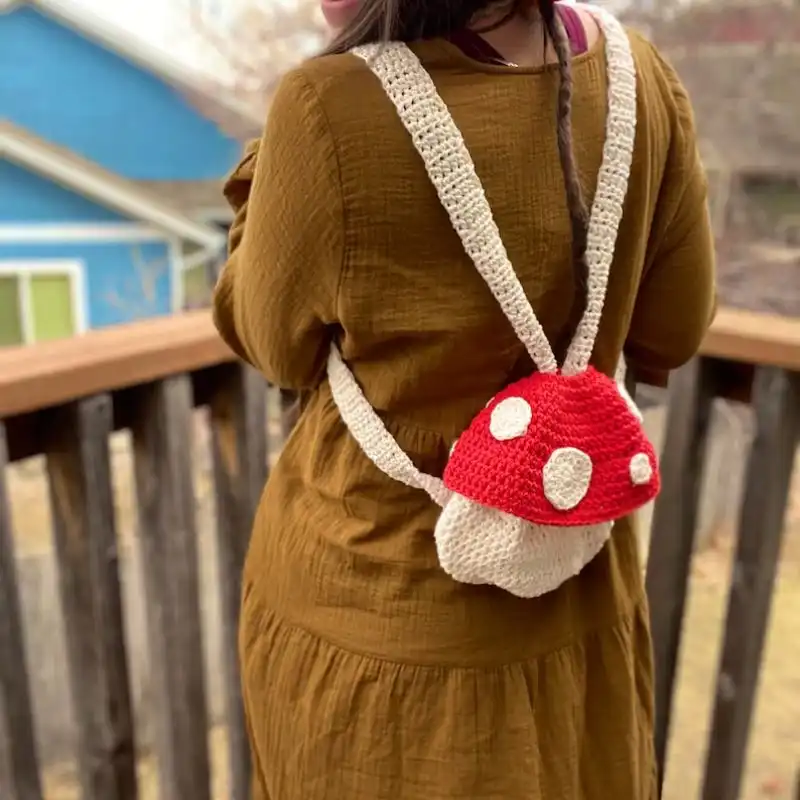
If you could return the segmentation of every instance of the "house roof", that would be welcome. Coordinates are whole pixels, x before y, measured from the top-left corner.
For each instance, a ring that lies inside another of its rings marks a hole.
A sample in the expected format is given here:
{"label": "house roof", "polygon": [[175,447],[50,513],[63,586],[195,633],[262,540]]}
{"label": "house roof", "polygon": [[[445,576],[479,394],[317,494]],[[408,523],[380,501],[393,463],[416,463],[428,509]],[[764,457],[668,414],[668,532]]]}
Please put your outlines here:
{"label": "house roof", "polygon": [[193,242],[205,250],[219,251],[224,244],[225,237],[217,228],[199,223],[152,192],[131,181],[118,176],[68,150],[41,139],[26,130],[7,122],[0,122],[0,158],[5,158],[120,212],[151,224],[185,240]]}
{"label": "house roof", "polygon": [[689,92],[695,110],[703,154],[708,166],[739,172],[800,173],[800,128],[797,124],[796,78],[800,73],[800,8],[784,0],[711,0],[705,3],[693,4],[667,20],[653,20],[651,30],[654,41],[675,66]]}
{"label": "house roof", "polygon": [[73,0],[0,0],[0,14],[7,13],[18,7],[26,5],[34,8],[146,70],[178,89],[201,110],[205,108],[230,121],[233,127],[249,132],[260,129],[264,119],[249,106],[234,99],[223,96],[215,96],[213,84],[193,69],[173,58],[166,52],[148,44],[140,37],[133,35],[121,27],[111,24]]}
{"label": "house roof", "polygon": [[157,197],[176,209],[192,217],[222,222],[232,220],[232,212],[223,195],[224,179],[183,181],[171,180],[138,180],[134,182],[153,196]]}

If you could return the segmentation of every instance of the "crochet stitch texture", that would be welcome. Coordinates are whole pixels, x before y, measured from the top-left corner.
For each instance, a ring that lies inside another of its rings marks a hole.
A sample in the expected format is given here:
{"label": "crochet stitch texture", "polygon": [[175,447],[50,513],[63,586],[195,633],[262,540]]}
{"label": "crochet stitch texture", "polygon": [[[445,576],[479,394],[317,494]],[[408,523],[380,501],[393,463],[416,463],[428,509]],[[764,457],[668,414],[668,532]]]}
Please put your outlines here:
{"label": "crochet stitch texture", "polygon": [[624,28],[606,11],[591,8],[605,34],[608,75],[607,137],[590,217],[586,258],[589,272],[587,306],[561,368],[512,267],[469,152],[434,83],[411,50],[399,42],[354,49],[375,74],[407,130],[460,240],[538,370],[495,395],[454,445],[443,479],[420,473],[390,435],[333,346],[327,368],[332,394],[343,419],[367,456],[390,477],[428,493],[443,509],[434,533],[440,564],[457,581],[498,586],[522,597],[534,597],[554,589],[579,572],[606,543],[614,521],[638,509],[659,492],[657,457],[641,426],[641,416],[623,385],[588,366],[600,323],[632,159],[636,124],[636,74]]}
{"label": "crochet stitch texture", "polygon": [[641,474],[642,464],[656,464],[656,456],[637,419],[615,382],[591,368],[570,377],[556,373],[536,373],[519,381],[499,393],[476,417],[454,447],[444,475],[445,486],[479,504],[491,507],[538,525],[559,526],[591,525],[622,518],[651,500],[658,491],[658,478],[653,473],[647,482],[637,483],[630,476]]}

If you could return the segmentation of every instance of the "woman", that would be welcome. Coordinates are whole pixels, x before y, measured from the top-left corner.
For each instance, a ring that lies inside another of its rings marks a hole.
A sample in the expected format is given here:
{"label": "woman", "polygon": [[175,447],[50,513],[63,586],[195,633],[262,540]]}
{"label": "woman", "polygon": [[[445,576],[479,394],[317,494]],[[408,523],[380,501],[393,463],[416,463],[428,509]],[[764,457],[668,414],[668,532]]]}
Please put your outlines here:
{"label": "woman", "polygon": [[[273,101],[264,136],[246,155],[225,189],[236,214],[229,260],[215,295],[216,324],[230,346],[278,386],[303,393],[303,411],[263,494],[245,567],[240,642],[244,698],[253,750],[258,797],[282,800],[655,800],[652,673],[647,611],[632,520],[621,519],[603,549],[574,577],[534,598],[452,579],[439,564],[433,533],[440,510],[427,494],[390,478],[368,459],[342,420],[325,373],[331,345],[337,345],[391,435],[422,472],[441,476],[451,447],[492,394],[532,371],[532,362],[458,240],[416,149],[369,62],[347,51],[380,40],[408,41],[464,136],[513,267],[555,353],[562,359],[587,304],[587,197],[593,197],[604,152],[608,89],[606,37],[591,12],[549,1],[415,0],[327,0],[327,15],[340,29],[328,52],[286,76]],[[713,247],[689,101],[674,72],[643,38],[622,34],[635,66],[636,134],[621,223],[591,364],[611,376],[622,352],[640,380],[663,384],[669,372],[695,355],[713,314]]]}

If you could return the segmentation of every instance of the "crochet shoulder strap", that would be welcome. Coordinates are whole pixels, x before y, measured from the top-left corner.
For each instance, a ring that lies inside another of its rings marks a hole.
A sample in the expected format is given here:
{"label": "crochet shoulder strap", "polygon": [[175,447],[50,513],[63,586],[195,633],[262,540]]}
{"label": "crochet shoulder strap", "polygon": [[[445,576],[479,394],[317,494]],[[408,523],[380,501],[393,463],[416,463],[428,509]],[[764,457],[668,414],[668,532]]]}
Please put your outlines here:
{"label": "crochet shoulder strap", "polygon": [[365,60],[396,109],[399,117],[422,159],[429,177],[467,254],[488,286],[539,371],[555,372],[558,366],[549,342],[526,296],[523,288],[511,264],[473,161],[460,132],[428,73],[411,50],[403,42],[356,47],[352,52]]}
{"label": "crochet shoulder strap", "polygon": [[566,355],[562,370],[563,374],[575,374],[587,369],[592,354],[601,319],[619,226],[621,221],[635,145],[637,102],[635,65],[626,31],[616,18],[604,10],[587,4],[583,7],[590,11],[600,24],[605,36],[608,80],[608,105],[603,155],[588,226],[586,258],[588,269],[587,306]]}
{"label": "crochet shoulder strap", "polygon": [[[474,165],[461,134],[430,77],[412,51],[401,42],[358,47],[352,51],[365,60],[396,109],[424,163],[430,179],[465,249],[540,372],[554,372],[559,369],[553,351],[511,264]],[[633,153],[636,117],[636,76],[628,38],[618,20],[600,8],[591,8],[605,34],[608,77],[608,107],[603,158],[590,217],[586,258],[589,270],[587,307],[568,350],[562,371],[571,375],[587,368],[600,322]],[[407,485],[425,490],[437,502],[443,505],[448,493],[440,480],[417,470],[383,425],[336,348],[332,347],[328,364],[328,375],[333,397],[347,426],[366,454],[386,474]]]}

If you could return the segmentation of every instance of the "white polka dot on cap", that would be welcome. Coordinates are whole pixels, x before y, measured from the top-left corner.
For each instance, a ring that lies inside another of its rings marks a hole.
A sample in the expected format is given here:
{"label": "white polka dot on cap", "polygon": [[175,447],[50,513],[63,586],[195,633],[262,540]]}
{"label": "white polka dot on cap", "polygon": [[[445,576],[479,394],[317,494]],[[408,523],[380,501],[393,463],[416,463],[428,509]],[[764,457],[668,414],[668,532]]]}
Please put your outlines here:
{"label": "white polka dot on cap", "polygon": [[638,453],[632,457],[629,466],[630,477],[633,484],[637,486],[646,485],[651,481],[653,474],[653,468],[649,456],[645,453]]}
{"label": "white polka dot on cap", "polygon": [[552,453],[543,469],[543,483],[545,495],[550,503],[558,510],[565,511],[575,508],[585,497],[589,489],[591,481],[593,466],[591,459],[587,454],[577,448],[567,447],[557,449]]}
{"label": "white polka dot on cap", "polygon": [[512,440],[525,435],[532,420],[533,413],[530,404],[521,397],[509,397],[501,401],[492,409],[489,427],[491,435],[498,441]]}

